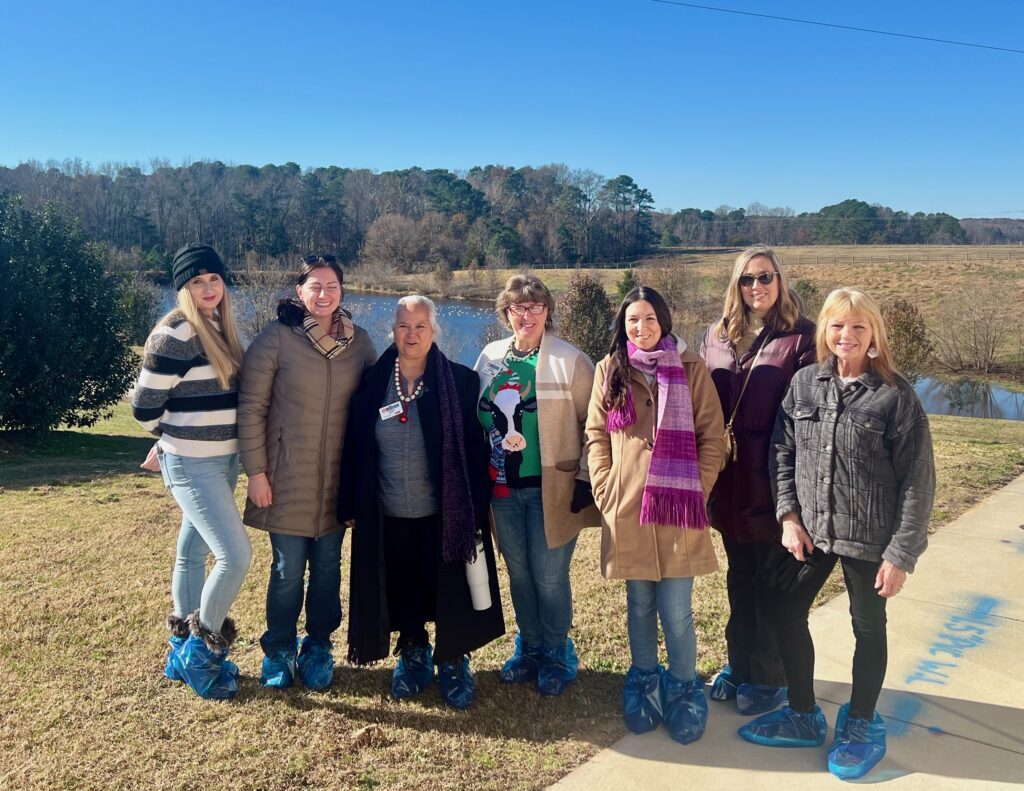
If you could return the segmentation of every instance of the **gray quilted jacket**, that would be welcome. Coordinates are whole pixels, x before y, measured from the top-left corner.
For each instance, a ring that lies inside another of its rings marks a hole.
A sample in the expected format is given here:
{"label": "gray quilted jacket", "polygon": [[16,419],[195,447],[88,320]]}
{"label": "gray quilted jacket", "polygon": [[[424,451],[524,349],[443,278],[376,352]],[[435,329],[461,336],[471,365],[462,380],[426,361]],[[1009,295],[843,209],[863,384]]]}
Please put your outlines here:
{"label": "gray quilted jacket", "polygon": [[771,446],[770,467],[777,519],[794,510],[799,514],[815,546],[838,555],[873,561],[885,560],[910,573],[927,545],[927,531],[935,490],[934,461],[928,419],[911,385],[898,375],[895,385],[889,385],[871,371],[846,385],[836,378],[834,359],[796,372],[777,415]]}

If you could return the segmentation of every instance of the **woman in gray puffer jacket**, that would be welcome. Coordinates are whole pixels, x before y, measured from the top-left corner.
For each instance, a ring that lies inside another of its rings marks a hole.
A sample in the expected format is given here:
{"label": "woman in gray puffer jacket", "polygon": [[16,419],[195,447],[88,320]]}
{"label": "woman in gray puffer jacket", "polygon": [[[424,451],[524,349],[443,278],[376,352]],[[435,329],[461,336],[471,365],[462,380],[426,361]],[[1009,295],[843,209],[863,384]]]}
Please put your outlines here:
{"label": "woman in gray puffer jacket", "polygon": [[[283,300],[278,309],[279,319],[265,326],[248,350],[244,362],[239,393],[238,426],[240,457],[249,479],[244,523],[269,532],[273,555],[266,605],[267,629],[260,639],[264,654],[261,679],[264,686],[283,688],[291,686],[297,673],[307,688],[322,689],[330,684],[334,675],[331,635],[341,623],[340,560],[343,529],[335,516],[341,458],[348,418],[349,403],[365,369],[377,358],[367,331],[352,324],[349,314],[341,308],[343,271],[334,256],[306,256],[296,282],[297,299]],[[304,581],[307,564],[310,578],[305,593],[307,635],[297,652],[297,620],[303,605]]]}
{"label": "woman in gray puffer jacket", "polygon": [[807,623],[810,606],[837,562],[842,562],[856,642],[851,700],[840,709],[828,761],[829,771],[845,780],[865,775],[885,754],[885,724],[874,708],[884,681],[887,657],[885,601],[899,592],[925,548],[935,486],[934,460],[927,417],[910,384],[895,372],[881,314],[873,300],[857,288],[841,288],[829,294],[818,318],[816,337],[819,363],[796,372],[779,411],[772,441],[770,464],[777,516],[783,527],[782,543],[794,563],[803,564],[797,585],[772,588],[774,623],[789,687],[789,704],[740,728],[743,739],[768,746],[816,746],[824,743],[827,725],[813,693],[814,650]]}

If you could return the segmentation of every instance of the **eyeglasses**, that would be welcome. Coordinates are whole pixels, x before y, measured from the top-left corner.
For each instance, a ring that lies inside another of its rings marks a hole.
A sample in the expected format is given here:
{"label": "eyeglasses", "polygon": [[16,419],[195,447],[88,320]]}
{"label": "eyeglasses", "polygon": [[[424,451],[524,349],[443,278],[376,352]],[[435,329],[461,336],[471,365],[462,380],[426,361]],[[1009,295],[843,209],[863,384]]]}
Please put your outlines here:
{"label": "eyeglasses", "polygon": [[336,264],[338,259],[332,255],[307,255],[302,258],[302,263],[306,265],[325,264]]}
{"label": "eyeglasses", "polygon": [[765,272],[757,275],[741,275],[739,278],[739,284],[743,287],[752,287],[756,279],[759,284],[766,286],[772,283],[777,273],[773,272]]}
{"label": "eyeglasses", "polygon": [[530,305],[514,304],[509,306],[508,311],[518,316],[523,316],[528,312],[532,315],[539,315],[545,311],[547,307],[544,303],[535,303]]}

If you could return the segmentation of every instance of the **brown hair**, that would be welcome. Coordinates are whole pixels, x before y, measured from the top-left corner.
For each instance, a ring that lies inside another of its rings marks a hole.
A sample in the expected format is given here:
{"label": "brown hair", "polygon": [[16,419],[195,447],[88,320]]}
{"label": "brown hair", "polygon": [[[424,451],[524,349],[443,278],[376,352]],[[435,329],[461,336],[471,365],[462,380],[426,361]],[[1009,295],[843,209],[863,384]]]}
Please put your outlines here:
{"label": "brown hair", "polygon": [[541,303],[547,307],[547,314],[545,322],[545,329],[550,329],[553,325],[555,302],[550,292],[540,279],[535,276],[526,274],[520,274],[509,278],[504,289],[497,297],[495,303],[495,310],[500,321],[507,327],[511,327],[507,314],[507,310],[511,305],[523,303]]}
{"label": "brown hair", "polygon": [[654,309],[663,338],[669,336],[672,330],[671,312],[664,298],[653,288],[638,286],[628,292],[622,302],[613,321],[613,335],[609,351],[610,362],[608,371],[604,405],[609,411],[624,407],[630,386],[630,365],[628,354],[625,315],[629,306],[640,301],[647,301]]}

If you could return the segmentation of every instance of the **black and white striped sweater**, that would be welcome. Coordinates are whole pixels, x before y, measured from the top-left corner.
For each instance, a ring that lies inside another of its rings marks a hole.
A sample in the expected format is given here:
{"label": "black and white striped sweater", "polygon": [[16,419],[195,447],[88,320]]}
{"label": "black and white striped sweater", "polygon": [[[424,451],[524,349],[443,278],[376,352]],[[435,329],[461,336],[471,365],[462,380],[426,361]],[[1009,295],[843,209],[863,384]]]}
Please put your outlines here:
{"label": "black and white striped sweater", "polygon": [[237,378],[233,376],[229,390],[222,389],[213,369],[205,357],[200,340],[189,322],[181,317],[155,328],[147,340],[142,367],[132,398],[133,415],[145,429],[159,436],[159,445],[166,452],[189,457],[209,457],[237,452]]}

